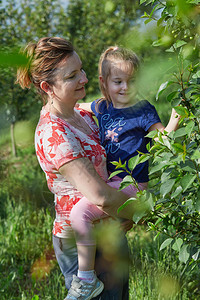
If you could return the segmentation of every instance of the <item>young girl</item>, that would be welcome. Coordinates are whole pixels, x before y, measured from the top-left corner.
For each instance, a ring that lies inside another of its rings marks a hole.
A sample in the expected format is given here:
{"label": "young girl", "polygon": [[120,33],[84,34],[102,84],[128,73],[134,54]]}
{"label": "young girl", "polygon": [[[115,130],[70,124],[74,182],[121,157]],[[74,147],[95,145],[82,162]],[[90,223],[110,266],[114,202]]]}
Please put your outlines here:
{"label": "young girl", "polygon": [[[131,85],[139,67],[139,60],[135,53],[127,49],[116,47],[111,47],[101,54],[99,65],[99,79],[101,91],[104,97],[89,103],[83,103],[79,104],[80,107],[91,112],[97,117],[99,125],[101,143],[106,150],[107,156],[107,166],[109,173],[113,172],[115,168],[111,161],[119,161],[120,158],[123,164],[138,153],[137,151],[145,153],[147,152],[146,146],[149,141],[145,136],[149,131],[157,130],[170,132],[177,129],[179,119],[175,110],[172,110],[171,117],[166,129],[162,124],[154,106],[150,104],[147,100],[136,102],[135,97],[129,88]],[[75,232],[77,245],[79,266],[78,277],[85,281],[92,281],[94,274],[95,240],[93,236],[94,221],[107,217],[109,216],[101,211],[84,197],[73,207],[70,215],[73,228]],[[133,176],[137,182],[140,189],[143,190],[147,188],[149,178],[148,175],[148,161],[138,165],[133,171]],[[122,180],[127,174],[121,173],[113,178],[108,184],[114,188],[118,189]],[[136,195],[137,189],[133,186],[129,186],[122,191],[130,197]],[[70,290],[67,299],[74,299]]]}

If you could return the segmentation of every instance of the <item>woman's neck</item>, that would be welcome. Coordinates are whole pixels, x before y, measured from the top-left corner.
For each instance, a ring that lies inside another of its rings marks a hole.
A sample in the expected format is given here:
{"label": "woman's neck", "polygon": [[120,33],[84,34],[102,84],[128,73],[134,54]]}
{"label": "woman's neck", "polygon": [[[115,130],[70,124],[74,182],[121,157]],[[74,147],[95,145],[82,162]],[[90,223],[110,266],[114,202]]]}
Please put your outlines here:
{"label": "woman's neck", "polygon": [[74,110],[74,106],[72,107],[67,107],[66,104],[60,103],[58,103],[54,101],[48,101],[47,105],[46,106],[47,110],[51,113],[65,120],[69,120],[73,118],[74,118],[75,114]]}
{"label": "woman's neck", "polygon": [[84,118],[79,115],[74,109],[74,107],[71,108],[67,107],[67,110],[65,106],[64,107],[60,106],[57,109],[57,107],[54,103],[50,102],[48,102],[45,107],[47,111],[65,121],[68,123],[69,123],[75,128],[76,128],[86,134],[89,135],[93,133],[92,129],[89,126],[85,121]]}

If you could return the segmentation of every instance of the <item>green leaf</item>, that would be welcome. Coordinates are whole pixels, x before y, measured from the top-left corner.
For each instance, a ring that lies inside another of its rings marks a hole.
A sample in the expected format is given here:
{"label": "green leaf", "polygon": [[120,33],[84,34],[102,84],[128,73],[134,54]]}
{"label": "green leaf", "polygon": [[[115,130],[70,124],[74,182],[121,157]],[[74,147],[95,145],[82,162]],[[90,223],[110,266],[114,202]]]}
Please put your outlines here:
{"label": "green leaf", "polygon": [[187,174],[181,179],[180,183],[183,189],[183,193],[184,192],[190,187],[191,187],[192,184],[196,178],[196,175],[193,175]]}
{"label": "green leaf", "polygon": [[198,150],[194,150],[196,151],[192,154],[191,159],[200,159],[200,151]]}
{"label": "green leaf", "polygon": [[146,0],[140,0],[140,5],[146,2]]}
{"label": "green leaf", "polygon": [[151,138],[155,138],[157,136],[158,132],[157,130],[153,130],[155,131],[150,131],[145,137]]}
{"label": "green leaf", "polygon": [[186,41],[181,40],[177,40],[175,44],[174,45],[175,48],[178,48],[188,43],[184,42]]}
{"label": "green leaf", "polygon": [[182,246],[179,253],[179,260],[184,263],[186,263],[188,260],[190,255],[188,251],[188,245],[184,245],[186,244],[182,245]]}
{"label": "green leaf", "polygon": [[200,249],[196,250],[198,251],[191,257],[196,261],[197,261],[200,254]]}
{"label": "green leaf", "polygon": [[171,81],[167,81],[163,83],[160,85],[160,86],[156,95],[156,99],[157,101],[159,97],[168,86],[174,82]]}
{"label": "green leaf", "polygon": [[178,114],[184,117],[188,117],[189,116],[189,112],[188,109],[182,106],[176,106],[178,107],[174,107],[174,108]]}
{"label": "green leaf", "polygon": [[195,123],[192,119],[191,121],[189,121],[185,128],[185,131],[190,138],[190,136],[191,134],[195,125]]}
{"label": "green leaf", "polygon": [[122,210],[127,206],[131,204],[132,202],[138,200],[135,198],[131,198],[127,200],[123,205],[118,208],[117,213],[118,213]]}
{"label": "green leaf", "polygon": [[186,132],[185,127],[183,127],[178,129],[177,129],[174,134],[174,138],[176,138],[181,137],[186,135]]}
{"label": "green leaf", "polygon": [[134,213],[132,220],[137,224],[147,213],[146,209],[146,205],[142,202],[143,203],[138,203],[137,208]]}
{"label": "green leaf", "polygon": [[150,148],[150,152],[151,151],[157,150],[155,151],[162,149],[163,149],[165,148],[161,145],[157,143],[153,144],[154,145]]}
{"label": "green leaf", "polygon": [[139,161],[139,163],[142,163],[148,160],[149,160],[150,156],[149,154],[142,154],[144,155],[140,156]]}
{"label": "green leaf", "polygon": [[171,196],[172,199],[177,197],[182,191],[183,190],[181,186],[178,186],[175,191]]}
{"label": "green leaf", "polygon": [[145,211],[139,211],[135,212],[132,219],[136,224],[146,215]]}
{"label": "green leaf", "polygon": [[126,168],[126,163],[122,164],[121,159],[119,159],[119,162],[115,161],[111,161],[112,164],[116,166],[116,168]]}
{"label": "green leaf", "polygon": [[175,144],[172,144],[172,148],[178,153],[184,153],[184,148],[181,144],[177,143],[173,143]]}
{"label": "green leaf", "polygon": [[171,149],[171,145],[169,140],[167,136],[166,135],[163,139],[164,145],[169,149]]}
{"label": "green leaf", "polygon": [[122,170],[118,170],[113,172],[112,172],[109,177],[108,179],[110,179],[115,176],[124,171]]}
{"label": "green leaf", "polygon": [[172,53],[175,52],[175,51],[173,47],[171,47],[167,49],[164,51]]}
{"label": "green leaf", "polygon": [[156,165],[152,167],[151,168],[149,174],[150,175],[158,171],[159,171],[164,167],[168,165],[168,161],[162,161]]}
{"label": "green leaf", "polygon": [[180,98],[173,98],[171,101],[171,106],[174,107],[179,105],[182,101],[183,100],[179,97]]}
{"label": "green leaf", "polygon": [[193,78],[197,79],[195,78],[200,78],[200,70],[199,70],[191,77]]}
{"label": "green leaf", "polygon": [[150,211],[154,210],[154,203],[152,194],[147,191],[146,190],[146,195],[147,199],[145,203],[146,207],[147,212],[148,211]]}
{"label": "green leaf", "polygon": [[177,97],[178,93],[178,91],[174,91],[170,93],[167,97],[167,101],[171,102],[171,100]]}
{"label": "green leaf", "polygon": [[159,237],[160,233],[159,231],[153,239],[155,242],[158,237]]}
{"label": "green leaf", "polygon": [[129,169],[132,171],[137,165],[139,161],[139,157],[140,159],[139,154],[135,156],[130,159],[129,158],[128,165]]}
{"label": "green leaf", "polygon": [[124,177],[120,184],[119,191],[123,189],[132,184],[133,184],[133,180],[131,176],[129,175],[128,175]]}
{"label": "green leaf", "polygon": [[169,179],[167,180],[163,183],[162,184],[160,188],[160,191],[163,196],[163,198],[171,191],[173,186],[175,183],[175,179]]}
{"label": "green leaf", "polygon": [[[146,24],[147,24],[151,22],[152,20],[153,19],[148,19],[143,22]],[[148,17],[149,17],[149,16],[148,15]]]}
{"label": "green leaf", "polygon": [[146,148],[149,152],[150,150],[150,146],[151,148],[150,142],[146,145]]}
{"label": "green leaf", "polygon": [[150,14],[150,16],[151,18],[155,10],[159,9],[160,8],[160,4],[156,4],[158,5],[155,5]]}
{"label": "green leaf", "polygon": [[160,247],[160,252],[162,250],[171,244],[173,240],[173,238],[169,238],[167,239],[162,243]]}
{"label": "green leaf", "polygon": [[184,164],[184,162],[182,162],[181,161],[180,166],[183,171],[190,172],[190,176],[192,172],[193,173],[196,173],[196,168],[194,164],[191,160],[187,159]]}
{"label": "green leaf", "polygon": [[181,238],[177,238],[177,240],[176,238],[172,247],[172,249],[176,251],[180,251],[180,249],[183,243],[183,240]]}
{"label": "green leaf", "polygon": [[158,47],[162,45],[162,39],[159,39],[155,41],[151,44],[155,47]]}
{"label": "green leaf", "polygon": [[161,182],[163,183],[170,178],[170,176],[174,168],[168,168],[165,170],[164,171],[161,176]]}
{"label": "green leaf", "polygon": [[39,296],[38,295],[34,295],[31,300],[39,300]]}

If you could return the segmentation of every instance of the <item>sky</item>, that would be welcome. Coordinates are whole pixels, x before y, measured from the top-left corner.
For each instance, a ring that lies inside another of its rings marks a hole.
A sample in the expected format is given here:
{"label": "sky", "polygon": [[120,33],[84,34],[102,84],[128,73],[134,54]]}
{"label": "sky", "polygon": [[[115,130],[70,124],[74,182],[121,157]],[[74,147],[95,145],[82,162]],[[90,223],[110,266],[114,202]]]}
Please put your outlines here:
{"label": "sky", "polygon": [[[60,1],[63,6],[67,6],[69,2],[69,0],[60,0]],[[2,6],[4,6],[7,1],[8,0],[2,0]],[[19,0],[16,0],[16,2],[19,2]],[[46,0],[42,0],[40,1],[44,1]]]}

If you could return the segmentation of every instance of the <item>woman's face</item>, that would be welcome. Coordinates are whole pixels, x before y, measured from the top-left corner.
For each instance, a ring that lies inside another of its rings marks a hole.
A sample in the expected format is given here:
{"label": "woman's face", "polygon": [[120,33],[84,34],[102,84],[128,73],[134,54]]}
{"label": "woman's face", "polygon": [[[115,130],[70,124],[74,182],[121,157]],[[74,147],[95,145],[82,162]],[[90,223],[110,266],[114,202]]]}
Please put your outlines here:
{"label": "woman's face", "polygon": [[85,89],[84,87],[88,80],[84,71],[82,68],[82,63],[79,57],[75,51],[73,54],[65,59],[58,68],[55,76],[53,88],[54,97],[58,100],[67,103],[72,103],[76,102],[81,99],[85,96]]}

